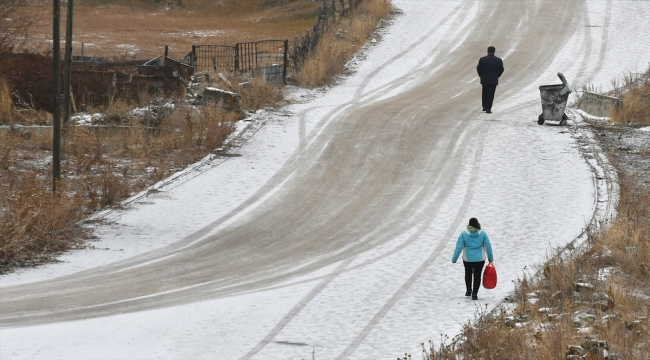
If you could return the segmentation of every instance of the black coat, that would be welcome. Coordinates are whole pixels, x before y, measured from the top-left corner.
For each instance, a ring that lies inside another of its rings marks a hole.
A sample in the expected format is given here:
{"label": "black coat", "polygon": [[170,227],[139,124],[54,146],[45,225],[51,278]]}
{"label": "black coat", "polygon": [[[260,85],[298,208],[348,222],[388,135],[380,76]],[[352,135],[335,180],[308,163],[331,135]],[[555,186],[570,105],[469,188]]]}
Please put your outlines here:
{"label": "black coat", "polygon": [[501,58],[497,57],[493,54],[488,54],[487,56],[481,57],[477,66],[477,72],[480,77],[482,85],[498,85],[498,78],[503,74],[504,70],[503,62]]}

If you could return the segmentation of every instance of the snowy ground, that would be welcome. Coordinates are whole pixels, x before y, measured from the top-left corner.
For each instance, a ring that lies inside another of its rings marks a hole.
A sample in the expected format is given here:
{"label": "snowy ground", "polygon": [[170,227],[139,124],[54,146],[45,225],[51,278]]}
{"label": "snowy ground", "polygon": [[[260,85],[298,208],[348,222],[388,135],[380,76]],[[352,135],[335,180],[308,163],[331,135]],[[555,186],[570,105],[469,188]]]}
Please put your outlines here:
{"label": "snowy ground", "polygon": [[[539,111],[538,85],[558,83],[555,73],[561,70],[574,88],[586,84],[607,88],[612,80],[627,71],[645,70],[650,52],[650,1],[588,1],[572,37],[560,50],[539,78],[524,89],[508,92],[508,78],[498,87],[494,116],[479,113],[464,121],[489,121],[475,140],[483,145],[474,153],[451,153],[466,164],[446,197],[429,196],[431,202],[442,199],[435,212],[418,215],[419,222],[398,232],[393,238],[366,252],[291,280],[257,291],[150,310],[79,320],[20,327],[0,327],[0,359],[249,359],[390,359],[407,352],[418,356],[420,342],[456,334],[463,323],[472,318],[478,308],[494,309],[512,289],[512,281],[533,265],[543,260],[553,249],[579,238],[585,225],[595,217],[610,217],[615,195],[604,159],[590,140],[590,132],[578,123],[568,128],[535,125]],[[147,253],[191,236],[198,238],[217,232],[250,213],[283,188],[283,182],[269,187],[269,181],[298,150],[309,147],[354,97],[369,103],[389,99],[417,84],[423,69],[430,69],[433,50],[451,35],[466,42],[460,32],[480,20],[478,2],[471,2],[459,12],[462,1],[393,0],[395,6],[403,11],[384,32],[382,41],[374,45],[354,64],[355,72],[330,90],[289,90],[294,103],[279,110],[259,112],[239,138],[245,140],[234,152],[242,156],[209,158],[169,182],[159,184],[156,192],[134,198],[126,210],[101,214],[107,222],[97,226],[95,249],[75,252],[61,257],[62,262],[1,276],[0,289],[51,279]],[[470,215],[478,218],[492,238],[500,284],[494,291],[480,290],[478,303],[463,297],[462,264],[450,264],[455,239]],[[502,55],[507,68],[517,48]],[[235,215],[220,224],[217,220],[235,211]]]}

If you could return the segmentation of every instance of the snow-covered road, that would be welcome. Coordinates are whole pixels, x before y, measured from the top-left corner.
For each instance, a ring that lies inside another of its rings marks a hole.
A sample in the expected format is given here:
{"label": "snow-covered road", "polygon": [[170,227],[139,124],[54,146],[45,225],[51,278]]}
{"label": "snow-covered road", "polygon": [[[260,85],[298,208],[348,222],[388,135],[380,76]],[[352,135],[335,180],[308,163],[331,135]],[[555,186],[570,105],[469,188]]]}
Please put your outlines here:
{"label": "snow-covered road", "polygon": [[[98,226],[96,249],[66,254],[60,263],[16,272],[0,277],[0,359],[390,359],[407,352],[418,356],[420,342],[456,334],[478,309],[493,309],[512,289],[512,281],[550,254],[553,249],[574,240],[594,217],[608,216],[613,199],[596,150],[588,145],[589,132],[580,127],[538,126],[539,85],[558,83],[555,73],[562,71],[575,89],[587,83],[604,88],[625,71],[644,71],[650,56],[650,1],[626,0],[492,0],[392,0],[402,13],[383,31],[383,40],[367,48],[355,66],[355,72],[327,91],[291,91],[296,102],[278,111],[259,114],[251,128],[259,130],[235,151],[242,156],[214,159],[123,209],[106,215],[107,223]],[[477,217],[492,240],[500,285],[494,290],[480,290],[478,303],[464,298],[463,265],[450,262],[456,238],[470,217]],[[493,115],[480,113],[480,87],[474,68],[488,45],[495,45],[507,68],[497,90]]]}

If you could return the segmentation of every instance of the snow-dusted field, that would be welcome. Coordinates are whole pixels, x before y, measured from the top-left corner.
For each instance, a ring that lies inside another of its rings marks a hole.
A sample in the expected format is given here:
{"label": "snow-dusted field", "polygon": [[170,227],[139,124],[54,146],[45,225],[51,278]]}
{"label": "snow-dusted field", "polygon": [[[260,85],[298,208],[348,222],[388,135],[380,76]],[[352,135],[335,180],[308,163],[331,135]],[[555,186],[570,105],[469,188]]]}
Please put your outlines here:
{"label": "snow-dusted field", "polygon": [[[96,226],[99,239],[94,250],[76,251],[60,258],[64,262],[15,272],[0,277],[0,300],[11,290],[113,264],[183,241],[189,244],[209,239],[245,221],[253,221],[274,199],[282,197],[298,175],[280,176],[288,163],[299,163],[301,153],[318,148],[321,139],[352,110],[390,102],[445,72],[461,56],[469,57],[474,64],[483,53],[467,51],[495,45],[507,68],[499,86],[492,116],[476,111],[462,117],[448,130],[459,136],[450,143],[449,158],[441,173],[454,172],[453,184],[439,176],[405,199],[402,208],[413,208],[412,221],[394,224],[389,219],[364,233],[363,238],[383,240],[341,259],[263,286],[212,296],[202,296],[144,310],[123,310],[111,315],[64,321],[43,321],[31,326],[11,324],[12,316],[0,317],[0,359],[390,359],[408,352],[418,357],[421,342],[457,334],[463,323],[473,318],[477,309],[493,309],[512,289],[512,281],[550,254],[552,250],[578,238],[591,220],[610,216],[616,196],[600,154],[589,142],[590,133],[576,121],[570,128],[536,125],[540,111],[538,85],[558,83],[556,72],[562,72],[575,89],[587,83],[604,88],[625,72],[646,70],[650,54],[650,1],[618,0],[578,1],[565,23],[570,32],[537,63],[521,65],[519,54],[533,51],[536,45],[523,35],[532,20],[518,14],[503,14],[503,24],[513,30],[504,38],[487,34],[477,45],[470,31],[484,22],[490,3],[475,1],[392,0],[395,7],[403,11],[383,33],[383,39],[367,49],[353,65],[355,72],[328,90],[288,89],[295,103],[276,111],[260,111],[240,137],[246,140],[236,151],[241,157],[209,159],[160,188],[158,193],[133,200],[126,210],[104,214],[107,223]],[[465,299],[462,264],[450,262],[456,238],[470,217],[477,217],[492,240],[500,284],[495,290],[480,290],[478,303]],[[443,89],[439,98],[479,104],[478,83],[473,66],[464,74],[445,74],[464,83]],[[422,111],[434,121],[442,112],[440,103],[423,104]],[[401,187],[402,180],[387,177],[386,181]],[[552,16],[556,1],[545,1]],[[216,264],[229,256],[226,252],[213,260]]]}

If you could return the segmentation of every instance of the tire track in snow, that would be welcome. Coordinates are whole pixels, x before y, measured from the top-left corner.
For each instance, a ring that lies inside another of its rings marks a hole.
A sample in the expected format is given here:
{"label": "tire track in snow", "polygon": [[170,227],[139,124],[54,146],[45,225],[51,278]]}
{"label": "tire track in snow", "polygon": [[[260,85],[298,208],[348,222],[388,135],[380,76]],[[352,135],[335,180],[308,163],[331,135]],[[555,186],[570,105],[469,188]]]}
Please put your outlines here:
{"label": "tire track in snow", "polygon": [[[390,299],[377,313],[343,352],[336,358],[342,360],[350,357],[363,341],[390,310],[407,292],[411,287],[424,273],[438,257],[444,248],[453,239],[457,229],[461,224],[470,205],[475,185],[478,177],[480,166],[480,161],[485,143],[484,136],[479,136],[480,141],[475,151],[473,162],[471,178],[462,203],[459,207],[456,217],[450,225],[442,240],[431,253],[430,255],[407,281],[400,287]],[[488,125],[482,128],[481,133],[488,131]],[[423,226],[420,233],[414,236],[420,236],[423,231],[428,227]],[[429,219],[433,221],[434,217]]]}
{"label": "tire track in snow", "polygon": [[[292,154],[285,166],[254,194],[232,211],[184,238],[166,247],[155,251],[163,253],[159,256],[168,257],[181,251],[190,244],[200,241],[228,221],[242,212],[250,208],[277,186],[285,182],[287,177],[294,173],[298,162],[302,157],[304,151],[331,121],[337,115],[342,116],[341,112],[351,105],[361,105],[360,97],[369,95],[363,93],[369,82],[383,70],[419,46],[439,30],[439,28],[455,17],[454,21],[443,37],[442,43],[448,46],[454,40],[447,35],[457,31],[454,27],[463,22],[468,15],[468,11],[477,0],[473,0],[461,3],[436,26],[428,33],[419,39],[411,46],[386,62],[367,76],[357,92],[353,100],[335,107],[326,114],[316,125],[309,136],[305,138],[305,144]],[[399,78],[381,87],[381,91],[371,97],[366,102],[383,95],[401,82],[407,82],[403,79]],[[426,62],[431,55],[438,51],[441,47],[439,42],[428,55],[419,62],[415,69],[419,69],[422,63]],[[144,262],[153,255],[149,252],[138,257],[124,260],[129,263],[140,262],[140,257],[145,258]],[[306,109],[301,116],[301,123],[303,122],[306,114],[321,107]],[[122,267],[122,261],[106,265],[110,267]],[[126,265],[130,267],[138,265]],[[97,268],[90,271],[101,269]]]}
{"label": "tire track in snow", "polygon": [[[141,273],[133,274],[137,276],[120,285],[125,294],[121,296],[148,296],[157,292],[165,292],[172,288],[174,289],[183,288],[180,284],[186,281],[190,284],[200,284],[200,281],[215,279],[209,282],[210,286],[204,286],[200,289],[191,291],[187,294],[178,294],[166,296],[164,299],[148,299],[132,306],[115,307],[96,312],[92,314],[84,314],[84,316],[98,316],[107,312],[114,312],[119,311],[123,312],[134,311],[139,309],[159,307],[164,305],[194,301],[221,293],[232,293],[231,286],[234,284],[241,284],[239,291],[255,288],[252,286],[270,285],[274,283],[278,283],[282,279],[280,275],[285,275],[288,273],[278,274],[281,268],[269,276],[265,271],[264,278],[253,279],[244,277],[234,282],[233,278],[237,278],[233,273],[229,279],[227,275],[222,279],[210,272],[212,264],[210,263],[211,257],[205,254],[205,250],[210,250],[210,241],[206,241],[194,246],[194,251],[185,253],[185,250],[177,252],[184,256],[185,262],[174,261],[174,262],[165,261],[165,264],[159,264],[155,267],[148,267]],[[51,284],[50,288],[59,288],[71,285],[69,293],[65,293],[59,290],[59,296],[55,297],[60,301],[67,300],[75,291],[80,293],[89,295],[86,303],[94,305],[98,303],[99,299],[98,294],[93,294],[93,285],[90,280],[100,280],[109,274],[100,272],[91,273],[86,273],[82,276],[75,276],[68,278],[71,282],[61,281]],[[421,101],[410,99],[405,104],[421,111],[417,112],[412,116],[422,116],[422,112],[424,108],[424,100],[429,101],[428,106],[432,103],[442,104],[435,109],[440,112],[449,111],[449,113],[455,116],[462,116],[464,110],[459,110],[452,111],[445,107],[443,102],[448,100],[441,91],[441,87],[431,86],[429,87],[421,87],[415,90],[426,91],[436,94],[442,94],[444,95],[432,96],[426,99]],[[330,140],[338,137],[336,131],[341,129],[341,124],[337,124],[333,127],[327,126],[328,129],[324,132],[324,136],[320,137],[313,148],[308,148],[307,151],[315,155],[314,159],[318,159],[317,154],[321,153],[323,149],[327,147]],[[160,285],[155,285],[150,282],[145,286],[137,287],[137,285],[142,285],[138,281],[138,277],[144,279],[154,279],[157,273],[164,270],[170,266],[174,268],[178,267],[179,274],[178,278],[160,283]],[[241,207],[240,211],[246,208],[260,199],[276,186],[286,179],[294,168],[295,163],[298,159],[294,156],[293,163],[288,164],[284,169],[285,173],[282,173],[275,177],[276,182],[270,182],[266,192],[261,194],[259,198],[247,201],[245,206]],[[169,255],[169,249],[176,249],[180,246],[186,245],[190,239],[185,239],[184,244],[166,248],[162,251],[150,254],[152,256],[145,256],[136,259],[130,263],[135,264]],[[382,109],[375,105],[374,112],[363,112],[353,113],[357,115],[369,114],[374,115],[382,115],[381,111],[385,112],[398,107],[394,104],[382,104]],[[372,155],[370,151],[382,150],[378,145],[377,141],[372,142],[368,141],[365,149],[361,149],[357,156],[364,156]],[[359,118],[360,123],[357,127],[355,131],[364,131],[363,125],[375,125],[367,120],[364,124]],[[448,70],[457,71],[459,66],[466,67],[466,63],[450,64]],[[449,133],[444,136],[438,136],[436,140],[442,143],[449,141]],[[456,88],[461,85],[450,83],[446,83],[442,89],[444,92],[446,86],[451,89]],[[461,98],[457,98],[453,104],[460,105],[460,109],[467,109],[463,106]],[[106,293],[105,303],[109,301],[111,297],[117,297],[113,294]],[[340,116],[346,118],[353,111],[347,110]],[[40,284],[26,287],[35,291],[39,288]],[[82,279],[87,281],[81,286],[74,287],[78,280],[80,283]],[[502,2],[504,7],[515,6],[516,4]],[[427,127],[423,127],[421,131],[430,130],[434,128],[430,125]],[[419,136],[419,143],[423,144],[427,141]],[[410,147],[409,150],[421,150],[424,146],[422,148],[414,147]],[[253,231],[241,235],[253,236]],[[442,122],[441,125],[445,125],[451,121],[445,118],[446,122]],[[193,255],[199,255],[196,260],[189,258]],[[119,266],[113,267],[113,269],[119,269],[125,264],[123,263]],[[404,100],[407,95],[401,97],[396,100]],[[216,243],[219,239],[215,238],[210,240]],[[362,251],[363,247],[359,247],[356,251]],[[336,258],[330,258],[326,261],[336,260]],[[351,177],[350,172],[343,174]],[[404,195],[409,198],[413,193]],[[351,148],[350,144],[341,144]],[[38,298],[38,294],[34,294],[34,299]],[[309,270],[309,268],[304,268],[303,272]],[[78,301],[82,306],[85,302]],[[524,78],[519,83],[525,83]],[[47,299],[51,304],[53,299]],[[465,100],[468,95],[462,96]],[[411,131],[410,135],[417,134]],[[346,154],[339,151],[337,154]],[[130,288],[126,285],[135,285]],[[447,164],[443,160],[442,165]],[[225,221],[224,217],[223,219],[217,221]],[[375,221],[374,226],[379,222]],[[279,278],[272,278],[277,275]],[[48,308],[54,305],[47,305]],[[417,141],[413,139],[409,142]],[[401,159],[405,157],[395,157]],[[251,274],[255,274],[251,269]],[[324,252],[327,250],[319,249]],[[189,277],[196,274],[193,278]],[[376,177],[370,180],[376,180]],[[423,126],[419,122],[418,125]],[[343,256],[339,254],[335,256]],[[353,135],[353,132],[348,135]],[[360,109],[353,109],[357,111]],[[452,161],[448,159],[447,162]]]}
{"label": "tire track in snow", "polygon": [[591,28],[588,24],[589,20],[589,16],[588,11],[584,11],[582,16],[584,24],[585,41],[581,43],[580,48],[583,55],[579,66],[578,72],[575,77],[575,81],[579,81],[583,77],[591,55],[592,47],[592,33]]}
{"label": "tire track in snow", "polygon": [[[322,277],[318,285],[313,289],[281,319],[279,323],[251,350],[240,359],[249,359],[258,353],[278,335],[320,292],[340,274],[371,264],[395,253],[419,238],[430,226],[438,214],[440,204],[444,202],[451,192],[445,192],[442,197],[431,202],[436,205],[436,209],[423,211],[427,214],[417,231],[397,247],[380,256],[351,267],[347,267],[356,257],[349,257],[332,273]],[[403,294],[415,282],[437,257],[453,236],[454,227],[458,225],[469,205],[471,198],[471,191],[466,190],[463,202],[455,219],[455,224],[444,237],[445,241],[441,241],[432,254],[418,270],[406,282],[389,302],[390,306],[385,305],[380,312],[382,316],[376,315],[373,320],[373,327],[390,309],[399,299],[398,294]],[[480,156],[485,141],[481,140],[479,147],[472,147],[473,153],[473,170],[468,189],[474,187],[479,171]],[[484,135],[488,132],[490,126],[485,126],[478,129],[474,126],[472,135],[480,139],[484,139]],[[448,176],[446,181],[441,188],[447,188],[454,184],[459,171],[457,166],[453,176]],[[371,330],[369,325],[361,332],[366,334]],[[458,137],[459,140],[455,147],[460,143],[463,137]],[[356,346],[362,342],[361,338]],[[304,282],[315,281],[311,279]],[[286,286],[296,285],[294,283]],[[395,236],[392,234],[386,237]]]}
{"label": "tire track in snow", "polygon": [[317,295],[341,273],[345,270],[345,269],[355,258],[351,257],[346,259],[331,273],[327,275],[306,295],[292,308],[260,342],[252,349],[239,359],[241,360],[246,360],[251,358],[258,353],[276,337]]}
{"label": "tire track in snow", "polygon": [[[306,137],[307,143],[311,143],[314,137],[321,133],[323,127],[330,123],[335,115],[340,115],[342,109],[351,106],[362,106],[379,98],[389,92],[395,87],[410,82],[402,77],[391,81],[373,90],[369,93],[364,93],[364,90],[373,79],[384,70],[411,52],[427,40],[448,22],[456,17],[450,27],[442,38],[442,41],[435,45],[428,55],[417,63],[413,71],[418,74],[422,72],[421,68],[422,64],[429,61],[431,56],[441,49],[441,44],[448,44],[452,43],[451,34],[457,31],[453,28],[462,23],[468,15],[468,11],[474,4],[478,0],[472,0],[463,2],[437,24],[433,29],[410,46],[384,63],[365,77],[354,96],[350,101],[336,106],[326,114],[322,118],[313,128],[310,135]],[[307,109],[301,114],[301,122],[308,113],[327,106],[320,106]],[[363,97],[367,98],[362,101]]]}
{"label": "tire track in snow", "polygon": [[598,76],[603,66],[607,48],[608,42],[609,32],[609,28],[611,20],[612,0],[607,0],[605,17],[603,25],[603,32],[601,38],[601,44],[596,67],[589,78],[586,82],[589,83],[597,76]]}
{"label": "tire track in snow", "polygon": [[475,4],[477,0],[471,1],[465,1],[444,18],[434,29],[421,38],[415,43],[397,55],[392,58],[367,76],[355,94],[355,102],[364,97],[369,98],[364,102],[369,102],[382,96],[389,92],[395,87],[409,82],[409,80],[403,78],[399,78],[392,81],[372,90],[368,93],[364,93],[365,89],[374,78],[389,66],[410,53],[415,49],[420,46],[434,34],[450,20],[455,17],[455,19],[441,38],[441,41],[436,44],[429,53],[420,60],[412,69],[411,75],[420,75],[425,72],[424,64],[430,61],[435,62],[435,54],[456,41],[458,34],[463,32],[456,28],[463,23],[469,15],[469,11]]}

